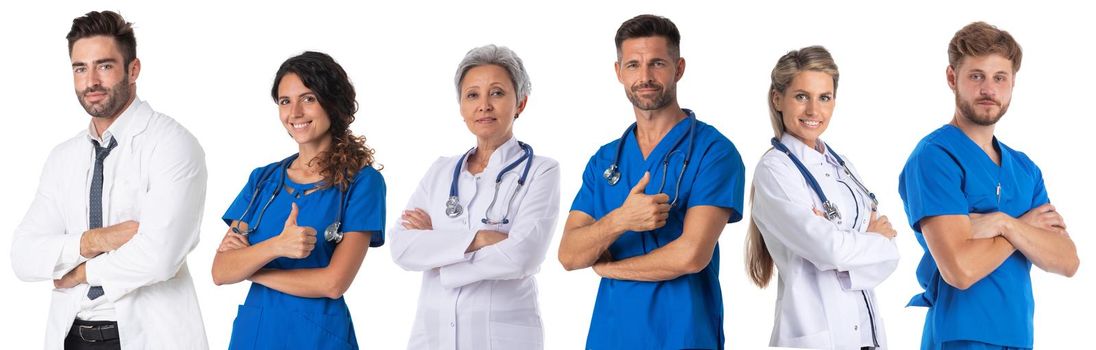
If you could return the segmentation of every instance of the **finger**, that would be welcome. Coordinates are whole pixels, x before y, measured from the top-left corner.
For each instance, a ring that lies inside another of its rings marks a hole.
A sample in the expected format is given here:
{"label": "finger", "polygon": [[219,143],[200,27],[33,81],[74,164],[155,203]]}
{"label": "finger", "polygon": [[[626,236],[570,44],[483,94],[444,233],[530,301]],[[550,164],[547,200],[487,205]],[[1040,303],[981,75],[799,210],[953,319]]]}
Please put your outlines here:
{"label": "finger", "polygon": [[1036,207],[1037,212],[1043,213],[1048,212],[1052,212],[1056,211],[1056,208],[1051,203],[1047,203],[1043,205],[1042,205],[1037,208]]}
{"label": "finger", "polygon": [[316,230],[310,227],[300,227],[298,231],[301,234],[308,236],[314,236],[318,233],[317,232]]}
{"label": "finger", "polygon": [[291,210],[288,217],[287,218],[285,224],[287,226],[296,226],[297,224],[298,207],[295,203],[291,203]]}
{"label": "finger", "polygon": [[646,187],[649,182],[650,172],[645,172],[644,176],[638,181],[636,185],[634,185],[629,194],[644,194]]}
{"label": "finger", "polygon": [[669,204],[665,203],[661,204],[660,203],[657,207],[657,212],[662,213],[666,213],[672,208]]}
{"label": "finger", "polygon": [[652,198],[655,202],[656,203],[668,203],[670,198],[669,198],[668,194],[663,193],[659,193],[652,196]]}
{"label": "finger", "polygon": [[304,243],[306,243],[306,248],[311,249],[310,247],[311,247],[315,244],[317,240],[317,236],[306,236]]}
{"label": "finger", "polygon": [[[880,216],[876,219],[880,222],[885,224],[890,225],[889,220],[889,219],[887,216],[883,215],[884,216]],[[875,217],[875,213],[873,211],[873,217]]]}
{"label": "finger", "polygon": [[812,208],[812,212],[817,216],[820,217],[825,218],[825,217],[824,213],[816,208]]}
{"label": "finger", "polygon": [[[870,220],[869,222],[875,222],[877,219],[877,212],[872,210]],[[883,216],[884,218],[886,217],[884,216]]]}

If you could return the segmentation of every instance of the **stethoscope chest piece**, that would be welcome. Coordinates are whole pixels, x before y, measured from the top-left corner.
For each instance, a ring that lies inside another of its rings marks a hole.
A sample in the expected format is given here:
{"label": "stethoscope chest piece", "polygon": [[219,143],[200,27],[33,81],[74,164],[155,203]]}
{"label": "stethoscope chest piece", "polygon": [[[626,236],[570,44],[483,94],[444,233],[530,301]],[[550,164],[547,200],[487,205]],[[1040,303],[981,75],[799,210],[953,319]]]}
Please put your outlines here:
{"label": "stethoscope chest piece", "polygon": [[446,202],[446,206],[445,213],[449,218],[455,218],[459,216],[463,213],[463,208],[459,202],[459,198],[456,196],[450,196]]}
{"label": "stethoscope chest piece", "polygon": [[622,173],[618,170],[618,166],[616,164],[612,164],[611,166],[604,171],[603,176],[606,179],[610,186],[613,186],[619,182]]}
{"label": "stethoscope chest piece", "polygon": [[343,237],[343,233],[339,232],[340,222],[334,222],[327,227],[324,232],[325,240],[336,244],[340,243]]}

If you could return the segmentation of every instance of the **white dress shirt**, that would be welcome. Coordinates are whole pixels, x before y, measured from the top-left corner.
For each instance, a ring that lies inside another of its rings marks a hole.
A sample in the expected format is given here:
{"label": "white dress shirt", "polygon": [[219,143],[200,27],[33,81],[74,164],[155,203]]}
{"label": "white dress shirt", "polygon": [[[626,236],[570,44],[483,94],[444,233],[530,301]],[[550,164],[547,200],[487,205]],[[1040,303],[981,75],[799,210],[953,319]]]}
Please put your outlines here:
{"label": "white dress shirt", "polygon": [[812,174],[829,200],[838,207],[841,218],[831,221],[816,215],[812,209],[823,210],[821,201],[787,155],[772,149],[762,157],[755,172],[753,187],[752,214],[778,270],[779,279],[775,321],[770,345],[786,347],[836,349],[855,349],[866,346],[886,347],[884,328],[872,289],[890,275],[896,267],[899,256],[895,242],[884,236],[866,231],[871,215],[870,198],[851,177],[857,173],[848,159],[844,159],[852,174],[847,174],[828,150],[825,155],[786,133],[781,140]]}
{"label": "white dress shirt", "polygon": [[[398,221],[390,230],[389,238],[393,260],[404,269],[423,272],[418,311],[409,343],[408,349],[455,349],[476,350],[499,349],[543,349],[543,332],[537,298],[537,289],[534,277],[545,257],[559,214],[559,169],[557,161],[536,154],[524,186],[517,190],[517,182],[526,164],[522,162],[503,177],[491,219],[500,221],[512,194],[517,191],[510,213],[510,224],[492,225],[481,222],[493,198],[496,174],[524,154],[516,140],[512,138],[492,153],[485,171],[473,176],[463,165],[458,179],[459,197],[465,213],[455,218],[446,217],[445,211],[454,169],[461,155],[439,158],[424,177],[407,205],[408,209],[421,208],[431,215],[433,230],[407,230]],[[508,238],[472,253],[464,253],[479,230],[493,230],[508,233]]]}
{"label": "white dress shirt", "polygon": [[[76,317],[117,320],[122,349],[203,349],[208,347],[195,291],[186,264],[186,255],[197,245],[206,187],[206,171],[203,151],[195,138],[172,119],[151,109],[147,103],[137,99],[103,133],[101,140],[94,134],[94,126],[54,148],[46,162],[36,196],[23,220],[14,233],[11,258],[16,275],[23,281],[51,281],[60,278],[81,263],[86,263],[87,284],[53,291],[44,349],[61,349],[68,330]],[[88,259],[80,256],[80,237],[88,228],[90,186],[94,163],[93,142],[109,141],[112,137],[118,144],[105,159],[103,169],[103,227],[131,220],[139,222],[138,233],[116,250]],[[89,285],[101,286],[106,294],[94,301],[87,300]]]}

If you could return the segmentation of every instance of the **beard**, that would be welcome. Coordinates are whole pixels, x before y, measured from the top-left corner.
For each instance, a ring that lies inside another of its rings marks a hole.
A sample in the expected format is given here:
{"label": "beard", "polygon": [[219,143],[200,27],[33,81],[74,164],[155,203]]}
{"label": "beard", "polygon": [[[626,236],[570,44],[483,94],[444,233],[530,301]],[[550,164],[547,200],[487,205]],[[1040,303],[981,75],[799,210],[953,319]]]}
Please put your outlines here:
{"label": "beard", "polygon": [[[87,113],[93,117],[100,118],[110,118],[119,114],[125,106],[131,95],[131,88],[127,79],[124,79],[113,86],[108,88],[100,85],[91,87],[82,91],[78,90],[76,92],[78,100]],[[108,95],[104,99],[96,103],[90,103],[85,100],[84,95],[93,92],[104,92]]]}
{"label": "beard", "polygon": [[[1003,104],[999,101],[992,98],[978,98],[973,103],[962,100],[956,93],[956,103],[959,108],[961,116],[967,120],[981,126],[991,126],[998,122],[1007,111],[1009,106],[1008,103]],[[983,101],[990,101],[996,104],[1001,109],[995,115],[986,113],[981,113],[975,109],[974,105]]]}
{"label": "beard", "polygon": [[[627,92],[627,96],[631,103],[638,109],[646,111],[658,110],[664,108],[672,102],[676,93],[676,87],[672,86],[668,89],[662,85],[652,81],[645,82],[633,85]],[[645,99],[639,96],[638,89],[654,88],[658,90],[653,99]]]}

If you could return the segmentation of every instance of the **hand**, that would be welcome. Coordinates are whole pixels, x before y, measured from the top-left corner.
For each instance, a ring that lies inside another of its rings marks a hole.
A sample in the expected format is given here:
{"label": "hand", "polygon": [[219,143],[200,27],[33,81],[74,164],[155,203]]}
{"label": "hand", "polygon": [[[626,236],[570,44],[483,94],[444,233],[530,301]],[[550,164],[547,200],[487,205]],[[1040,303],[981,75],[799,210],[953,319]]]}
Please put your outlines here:
{"label": "hand", "polygon": [[485,247],[498,243],[508,238],[508,234],[502,232],[490,230],[479,230],[466,251],[466,253],[473,252]]}
{"label": "hand", "polygon": [[1062,234],[1066,234],[1066,225],[1062,216],[1057,212],[1055,207],[1049,203],[1030,210],[1019,218],[1021,221],[1034,227],[1055,232]]}
{"label": "hand", "polygon": [[818,209],[812,207],[812,211],[815,215],[824,219],[828,219],[825,214],[825,213]]}
{"label": "hand", "polygon": [[656,229],[665,225],[670,208],[668,195],[664,193],[652,195],[645,195],[645,189],[651,176],[648,171],[631,190],[623,205],[615,211],[617,214],[614,220],[622,231],[647,231]]}
{"label": "hand", "polygon": [[84,263],[81,263],[75,268],[67,273],[60,279],[54,281],[55,288],[62,289],[72,288],[80,284],[86,283],[86,268]]}
{"label": "hand", "polygon": [[405,210],[401,216],[401,224],[403,228],[414,230],[432,230],[432,222],[429,214],[419,208],[411,210]]}
{"label": "hand", "polygon": [[1001,212],[992,212],[994,213],[981,214],[973,213],[969,214],[971,222],[972,239],[992,238],[998,236],[1003,236],[1008,230],[1009,220],[1014,218]]}
{"label": "hand", "polygon": [[277,236],[271,239],[275,252],[279,256],[296,259],[302,259],[309,256],[316,244],[317,238],[316,239],[317,232],[314,228],[297,225],[298,208],[296,204],[292,203],[290,215],[287,218],[282,232]]}
{"label": "hand", "polygon": [[895,238],[897,234],[896,230],[892,226],[888,219],[885,215],[877,217],[877,212],[872,211],[867,231],[872,233],[876,233],[888,238]]}
{"label": "hand", "polygon": [[244,248],[250,246],[247,236],[240,234],[234,232],[230,229],[223,238],[221,243],[217,250],[218,253],[233,250]]}
{"label": "hand", "polygon": [[80,254],[84,257],[89,259],[106,252],[112,251],[117,249],[126,243],[137,233],[139,226],[138,222],[130,220],[106,227],[88,230],[81,235]]}

